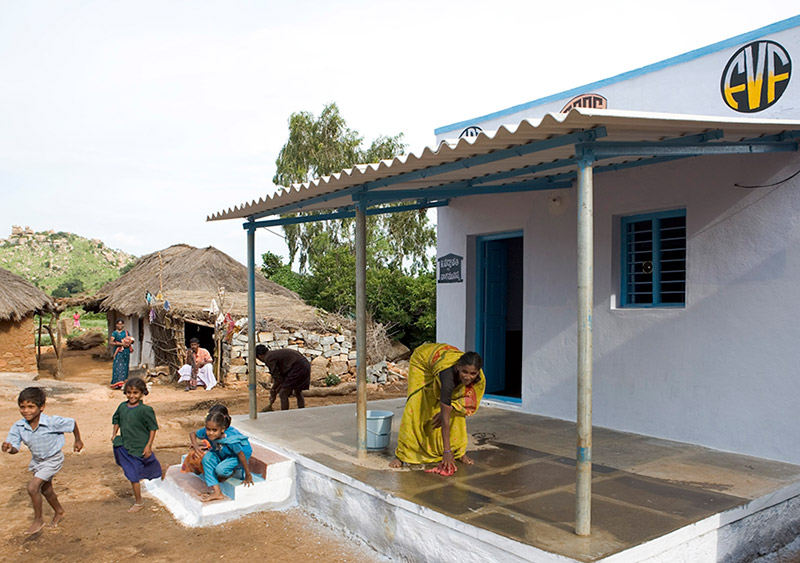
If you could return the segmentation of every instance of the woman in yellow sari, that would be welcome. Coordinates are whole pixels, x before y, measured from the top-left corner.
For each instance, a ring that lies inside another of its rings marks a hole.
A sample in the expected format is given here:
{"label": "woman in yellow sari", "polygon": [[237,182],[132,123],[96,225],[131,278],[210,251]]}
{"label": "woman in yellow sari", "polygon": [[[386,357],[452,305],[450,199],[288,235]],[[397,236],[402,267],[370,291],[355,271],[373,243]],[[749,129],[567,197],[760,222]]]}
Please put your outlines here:
{"label": "woman in yellow sari", "polygon": [[455,459],[471,465],[472,461],[466,454],[467,440],[466,417],[471,415],[477,410],[485,389],[485,378],[482,371],[482,359],[476,352],[464,353],[452,346],[445,344],[424,344],[416,349],[411,356],[408,377],[408,395],[400,427],[395,459],[389,465],[394,468],[401,467],[403,463],[418,464],[439,462],[436,472],[449,475],[456,471]]}

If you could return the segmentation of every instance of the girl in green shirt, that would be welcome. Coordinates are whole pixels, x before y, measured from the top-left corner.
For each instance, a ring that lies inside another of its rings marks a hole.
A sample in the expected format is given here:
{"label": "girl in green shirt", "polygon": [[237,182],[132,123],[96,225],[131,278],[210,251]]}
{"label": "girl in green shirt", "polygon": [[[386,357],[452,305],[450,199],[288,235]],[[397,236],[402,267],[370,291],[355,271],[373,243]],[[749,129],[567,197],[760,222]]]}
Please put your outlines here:
{"label": "girl in green shirt", "polygon": [[137,512],[143,508],[140,480],[162,478],[162,467],[151,449],[158,426],[153,408],[144,404],[142,398],[149,393],[145,383],[141,378],[135,377],[125,381],[123,391],[127,399],[118,406],[112,418],[113,429],[112,438],[116,463],[121,466],[126,478],[131,482],[134,495],[134,503],[127,512]]}

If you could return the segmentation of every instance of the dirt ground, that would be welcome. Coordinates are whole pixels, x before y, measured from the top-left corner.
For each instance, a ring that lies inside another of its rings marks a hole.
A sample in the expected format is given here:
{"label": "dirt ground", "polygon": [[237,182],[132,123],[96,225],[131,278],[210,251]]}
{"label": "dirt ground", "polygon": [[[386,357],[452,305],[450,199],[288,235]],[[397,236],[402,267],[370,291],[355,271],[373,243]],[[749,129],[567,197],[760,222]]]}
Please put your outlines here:
{"label": "dirt ground", "polygon": [[[0,454],[0,508],[0,518],[5,524],[0,531],[0,540],[5,545],[0,559],[10,561],[118,561],[144,557],[151,561],[175,561],[187,558],[197,562],[226,560],[250,555],[266,561],[317,561],[366,563],[383,560],[374,551],[349,540],[304,513],[301,508],[252,514],[236,521],[209,528],[188,528],[175,521],[169,511],[151,498],[145,498],[145,510],[132,514],[125,512],[132,503],[132,488],[114,461],[110,440],[112,414],[124,397],[121,392],[108,389],[112,363],[91,358],[97,351],[65,351],[63,362],[66,386],[59,385],[48,397],[44,412],[76,418],[86,448],[80,454],[72,451],[73,436],[67,434],[66,462],[54,480],[54,488],[67,514],[57,528],[48,528],[30,537],[22,536],[32,520],[31,502],[25,488],[31,476],[27,469],[31,454],[25,445],[17,455]],[[184,392],[182,387],[156,384],[145,401],[155,409],[160,427],[156,437],[154,451],[163,465],[177,464],[188,447],[188,432],[199,427],[210,404],[223,401],[234,415],[248,412],[246,382],[236,382],[209,391]],[[0,379],[0,430],[4,438],[8,428],[20,417],[16,401],[20,387]],[[306,398],[307,407],[354,402],[353,394],[343,397]],[[369,394],[370,399],[405,396],[405,388],[398,386]],[[56,363],[52,355],[44,356],[40,369],[40,378],[50,378]],[[45,501],[44,512],[46,523],[52,516],[52,511]],[[267,394],[260,389],[259,405],[265,405]]]}

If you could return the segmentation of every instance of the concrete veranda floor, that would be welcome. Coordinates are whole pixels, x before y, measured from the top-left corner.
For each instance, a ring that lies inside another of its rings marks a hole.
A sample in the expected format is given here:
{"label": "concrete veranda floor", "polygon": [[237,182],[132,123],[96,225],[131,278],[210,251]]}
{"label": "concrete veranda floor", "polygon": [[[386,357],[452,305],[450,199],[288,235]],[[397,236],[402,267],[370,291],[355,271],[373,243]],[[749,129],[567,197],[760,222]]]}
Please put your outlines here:
{"label": "concrete veranda floor", "polygon": [[256,421],[236,416],[235,425],[258,440],[316,462],[387,493],[426,507],[465,523],[485,529],[546,551],[582,561],[593,561],[624,550],[706,518],[780,491],[782,495],[800,495],[800,466],[716,451],[703,447],[595,427],[593,434],[593,482],[592,535],[586,539],[574,535],[575,423],[484,406],[467,421],[473,467],[460,464],[457,474],[449,478],[412,469],[393,470],[387,467],[396,443],[404,399],[369,402],[370,410],[388,410],[395,413],[390,447],[384,452],[371,452],[364,461],[357,458],[355,404],[260,414]]}

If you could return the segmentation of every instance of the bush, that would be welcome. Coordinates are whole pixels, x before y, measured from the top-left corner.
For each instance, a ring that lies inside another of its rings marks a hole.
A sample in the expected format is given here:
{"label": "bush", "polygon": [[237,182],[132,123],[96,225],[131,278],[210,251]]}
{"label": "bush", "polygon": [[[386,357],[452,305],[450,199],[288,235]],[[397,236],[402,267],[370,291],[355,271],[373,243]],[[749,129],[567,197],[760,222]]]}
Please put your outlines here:
{"label": "bush", "polygon": [[340,384],[341,382],[341,378],[336,375],[332,374],[328,374],[325,378],[324,382],[327,387],[335,386]]}
{"label": "bush", "polygon": [[125,274],[131,270],[133,269],[137,262],[134,260],[119,269],[119,274],[120,276]]}
{"label": "bush", "polygon": [[67,280],[61,283],[57,288],[53,290],[52,295],[54,297],[60,298],[69,297],[83,292],[86,289],[82,280],[78,278],[72,278],[74,279]]}

